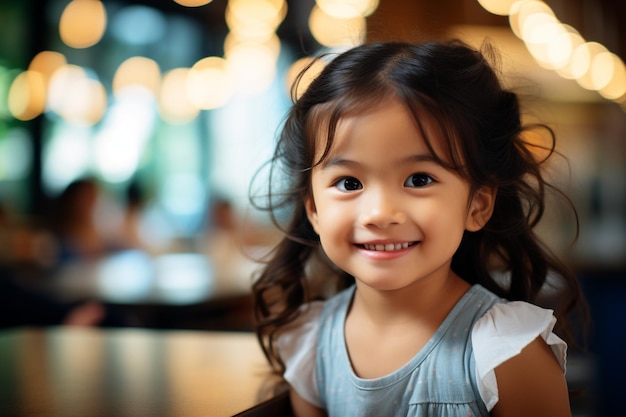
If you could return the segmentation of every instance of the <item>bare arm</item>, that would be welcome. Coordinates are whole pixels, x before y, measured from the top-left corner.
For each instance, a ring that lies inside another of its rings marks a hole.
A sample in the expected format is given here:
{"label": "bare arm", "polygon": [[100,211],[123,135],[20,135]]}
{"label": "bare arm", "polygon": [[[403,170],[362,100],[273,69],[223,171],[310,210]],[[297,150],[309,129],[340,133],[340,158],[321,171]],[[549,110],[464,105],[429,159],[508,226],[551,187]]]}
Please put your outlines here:
{"label": "bare arm", "polygon": [[515,417],[519,416],[550,417],[571,417],[567,385],[563,372],[560,367],[550,348],[541,338],[537,338],[523,349],[521,353],[498,366],[495,371],[498,387],[499,399],[492,412],[493,417]]}
{"label": "bare arm", "polygon": [[313,405],[300,397],[295,391],[296,390],[290,389],[290,398],[293,415],[293,417],[326,417],[326,414],[324,410]]}

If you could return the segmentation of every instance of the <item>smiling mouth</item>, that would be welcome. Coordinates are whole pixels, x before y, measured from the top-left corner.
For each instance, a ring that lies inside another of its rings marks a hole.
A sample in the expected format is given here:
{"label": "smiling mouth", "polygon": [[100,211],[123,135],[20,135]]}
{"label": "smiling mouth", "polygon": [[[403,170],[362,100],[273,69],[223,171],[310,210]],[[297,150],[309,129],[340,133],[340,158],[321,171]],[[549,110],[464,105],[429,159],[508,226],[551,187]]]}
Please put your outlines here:
{"label": "smiling mouth", "polygon": [[399,251],[408,248],[417,244],[419,242],[406,242],[402,243],[398,243],[376,244],[366,244],[358,245],[367,250],[374,251]]}

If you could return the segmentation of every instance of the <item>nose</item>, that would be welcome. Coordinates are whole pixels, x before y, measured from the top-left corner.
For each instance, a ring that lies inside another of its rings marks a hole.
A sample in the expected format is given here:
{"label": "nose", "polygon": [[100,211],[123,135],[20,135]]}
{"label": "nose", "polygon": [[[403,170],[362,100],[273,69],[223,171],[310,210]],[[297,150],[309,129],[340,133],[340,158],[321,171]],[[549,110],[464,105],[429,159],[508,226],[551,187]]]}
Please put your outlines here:
{"label": "nose", "polygon": [[394,225],[403,224],[407,218],[400,199],[391,192],[380,191],[376,192],[370,190],[364,198],[361,215],[361,225],[369,227],[385,228]]}

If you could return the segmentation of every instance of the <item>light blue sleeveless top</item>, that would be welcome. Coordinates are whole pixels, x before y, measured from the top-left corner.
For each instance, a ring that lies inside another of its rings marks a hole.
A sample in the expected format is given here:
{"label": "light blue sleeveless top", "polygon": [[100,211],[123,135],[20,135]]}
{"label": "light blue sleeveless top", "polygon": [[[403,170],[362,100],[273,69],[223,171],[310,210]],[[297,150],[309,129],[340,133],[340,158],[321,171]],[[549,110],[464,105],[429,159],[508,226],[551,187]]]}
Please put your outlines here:
{"label": "light blue sleeveless top", "polygon": [[475,365],[471,340],[471,334],[474,323],[491,307],[503,301],[479,285],[474,285],[461,298],[426,345],[403,367],[383,377],[372,379],[360,379],[353,372],[345,345],[344,326],[346,315],[354,293],[353,286],[327,302],[322,313],[316,360],[316,374],[321,402],[330,417],[368,416],[375,417],[408,416],[453,416],[457,417],[478,416],[490,416],[480,396],[476,382]]}

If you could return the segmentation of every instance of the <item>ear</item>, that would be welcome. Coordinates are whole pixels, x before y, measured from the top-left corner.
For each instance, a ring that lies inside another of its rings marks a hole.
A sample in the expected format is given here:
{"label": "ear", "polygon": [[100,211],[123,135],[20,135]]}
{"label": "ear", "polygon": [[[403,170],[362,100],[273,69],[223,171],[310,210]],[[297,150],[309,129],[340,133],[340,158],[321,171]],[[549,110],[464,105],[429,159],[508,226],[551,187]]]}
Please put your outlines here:
{"label": "ear", "polygon": [[493,187],[482,187],[473,194],[466,221],[466,230],[473,232],[482,229],[489,220],[493,212],[497,192],[497,188]]}
{"label": "ear", "polygon": [[313,197],[310,195],[304,198],[304,204],[306,213],[309,220],[313,228],[317,234],[319,234],[318,229],[318,217],[316,207]]}

